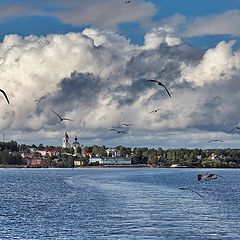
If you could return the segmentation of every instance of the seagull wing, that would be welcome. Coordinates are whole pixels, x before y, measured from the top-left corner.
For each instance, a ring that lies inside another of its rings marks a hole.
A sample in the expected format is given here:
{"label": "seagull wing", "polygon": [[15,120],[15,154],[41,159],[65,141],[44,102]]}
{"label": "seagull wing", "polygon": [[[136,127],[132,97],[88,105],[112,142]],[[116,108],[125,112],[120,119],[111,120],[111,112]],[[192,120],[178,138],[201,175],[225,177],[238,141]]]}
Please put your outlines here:
{"label": "seagull wing", "polygon": [[218,177],[225,178],[223,176],[216,174],[214,174]]}
{"label": "seagull wing", "polygon": [[171,94],[170,93],[166,87],[166,86],[162,84],[162,85],[165,89],[170,98],[171,98]]}
{"label": "seagull wing", "polygon": [[203,196],[196,191],[191,189],[191,191],[195,193],[199,196],[203,198],[205,198]]}
{"label": "seagull wing", "polygon": [[155,109],[151,111],[148,113],[152,113],[157,112],[161,109]]}
{"label": "seagull wing", "polygon": [[127,124],[125,123],[121,125],[128,126],[126,127],[133,125],[131,123]]}
{"label": "seagull wing", "polygon": [[189,188],[187,188],[179,187],[180,190],[189,190]]}
{"label": "seagull wing", "polygon": [[74,121],[72,119],[66,118],[62,118],[62,120]]}
{"label": "seagull wing", "polygon": [[145,80],[150,82],[154,82],[158,83],[160,81],[154,80]]}
{"label": "seagull wing", "polygon": [[62,120],[62,117],[52,109],[52,112],[59,117],[60,120]]}
{"label": "seagull wing", "polygon": [[187,188],[179,187],[180,190],[188,190],[192,192],[197,194],[199,196],[203,198],[203,196],[201,195],[196,191],[190,188]]}
{"label": "seagull wing", "polygon": [[5,92],[5,90],[4,92],[1,88],[0,91],[1,92],[2,92],[5,98],[8,103],[9,104],[10,104],[9,100]]}
{"label": "seagull wing", "polygon": [[231,130],[232,134],[235,129],[237,130],[240,130],[240,127],[236,126],[238,127],[235,127]]}
{"label": "seagull wing", "polygon": [[127,132],[123,131],[119,131],[117,132],[127,134]]}
{"label": "seagull wing", "polygon": [[111,128],[111,129],[108,130],[118,132],[116,129]]}

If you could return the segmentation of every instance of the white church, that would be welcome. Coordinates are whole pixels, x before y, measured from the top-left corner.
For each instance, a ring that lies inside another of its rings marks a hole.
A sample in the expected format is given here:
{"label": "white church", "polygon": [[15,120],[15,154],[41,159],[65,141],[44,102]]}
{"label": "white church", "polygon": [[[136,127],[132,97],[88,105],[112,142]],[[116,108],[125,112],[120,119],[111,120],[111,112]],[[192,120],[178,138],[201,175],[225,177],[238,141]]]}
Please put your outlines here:
{"label": "white church", "polygon": [[77,152],[78,147],[81,147],[79,141],[78,143],[78,139],[76,135],[75,137],[74,141],[75,140],[72,144],[72,146],[69,142],[69,134],[68,136],[67,132],[65,132],[65,136],[63,137],[62,146],[64,148],[71,148],[71,146],[74,150],[75,155]]}

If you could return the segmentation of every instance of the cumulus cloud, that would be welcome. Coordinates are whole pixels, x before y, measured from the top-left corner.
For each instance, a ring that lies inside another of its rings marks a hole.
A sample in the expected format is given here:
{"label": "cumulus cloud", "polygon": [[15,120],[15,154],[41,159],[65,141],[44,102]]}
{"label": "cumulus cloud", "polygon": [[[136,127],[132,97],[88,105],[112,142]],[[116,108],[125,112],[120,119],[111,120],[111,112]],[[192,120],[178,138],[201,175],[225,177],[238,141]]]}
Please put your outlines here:
{"label": "cumulus cloud", "polygon": [[181,44],[182,42],[181,38],[175,36],[175,32],[174,28],[170,27],[166,25],[167,26],[152,29],[152,31],[146,34],[145,37],[145,44],[144,49],[154,49],[160,46],[160,44],[165,43],[169,46],[172,46]]}
{"label": "cumulus cloud", "polygon": [[[1,110],[0,119],[0,128],[7,130],[17,141],[25,141],[30,138],[41,139],[43,143],[55,139],[58,144],[65,130],[69,131],[72,136],[78,135],[87,144],[133,145],[170,146],[195,146],[197,139],[205,144],[209,138],[217,137],[237,139],[238,134],[230,135],[231,128],[239,124],[240,114],[240,108],[238,103],[240,99],[240,83],[239,79],[240,63],[240,57],[239,52],[233,50],[234,41],[221,42],[215,47],[206,51],[194,49],[175,36],[174,32],[169,30],[162,32],[165,27],[151,30],[146,36],[147,41],[141,46],[132,44],[126,39],[113,32],[88,28],[81,33],[71,33],[63,35],[51,35],[39,37],[33,36],[23,37],[16,35],[7,35],[0,45],[0,58],[1,88],[6,90],[11,102],[10,106],[6,104],[5,100],[0,101]],[[151,78],[160,80],[166,85],[173,97],[169,98],[164,89],[146,80]],[[56,115],[52,113],[51,109],[66,117],[74,119],[74,122],[60,122]],[[119,127],[129,133],[121,136],[107,129],[112,127]],[[132,128],[124,128],[122,124],[128,122],[133,123]],[[160,112],[150,114],[149,112],[157,108],[161,108]],[[156,38],[150,39],[151,34]]]}
{"label": "cumulus cloud", "polygon": [[231,41],[227,42],[221,41],[216,47],[212,49],[208,49],[204,54],[200,62],[195,66],[188,65],[182,64],[183,72],[183,77],[189,82],[193,82],[199,85],[203,85],[212,81],[218,81],[222,79],[225,79],[232,76],[240,66],[240,61],[239,63],[240,57],[239,52],[233,52],[232,48],[235,42],[236,41]]}

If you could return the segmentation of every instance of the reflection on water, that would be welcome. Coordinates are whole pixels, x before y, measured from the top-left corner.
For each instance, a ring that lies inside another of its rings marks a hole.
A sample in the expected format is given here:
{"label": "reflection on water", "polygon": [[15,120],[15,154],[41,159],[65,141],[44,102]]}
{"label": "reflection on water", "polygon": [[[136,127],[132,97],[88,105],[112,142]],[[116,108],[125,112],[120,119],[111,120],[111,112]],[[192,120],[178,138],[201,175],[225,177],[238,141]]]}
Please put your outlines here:
{"label": "reflection on water", "polygon": [[[0,197],[0,227],[1,239],[142,239],[240,239],[239,228],[240,213],[239,209],[240,191],[238,184],[240,180],[240,170],[209,170],[224,177],[208,182],[198,182],[196,177],[199,172],[207,172],[207,170],[189,169],[91,169],[0,169],[1,186]],[[203,198],[190,191],[182,191],[178,187],[185,187],[193,189],[205,197]]]}

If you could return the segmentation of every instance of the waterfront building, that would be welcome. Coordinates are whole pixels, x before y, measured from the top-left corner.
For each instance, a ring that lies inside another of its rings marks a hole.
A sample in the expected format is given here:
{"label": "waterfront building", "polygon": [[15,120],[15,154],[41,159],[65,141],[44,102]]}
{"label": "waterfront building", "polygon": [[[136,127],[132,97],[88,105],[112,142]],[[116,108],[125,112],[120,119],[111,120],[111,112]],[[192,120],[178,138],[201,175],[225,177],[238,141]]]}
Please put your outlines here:
{"label": "waterfront building", "polygon": [[36,152],[41,154],[42,157],[56,157],[60,155],[60,151],[55,149],[48,149],[48,150],[46,149],[44,150],[37,150]]}
{"label": "waterfront building", "polygon": [[117,155],[117,151],[115,149],[109,148],[110,149],[106,149],[107,156],[114,157],[118,156]]}
{"label": "waterfront building", "polygon": [[42,167],[48,167],[50,165],[50,161],[48,159],[42,158],[34,158],[31,160],[30,167],[37,167],[35,168]]}
{"label": "waterfront building", "polygon": [[92,163],[96,164],[97,162],[100,165],[131,165],[131,160],[124,157],[91,157],[89,160],[90,165]]}

